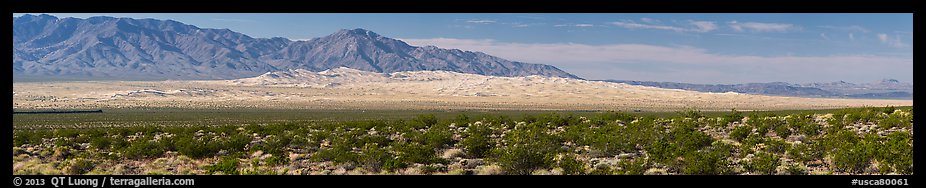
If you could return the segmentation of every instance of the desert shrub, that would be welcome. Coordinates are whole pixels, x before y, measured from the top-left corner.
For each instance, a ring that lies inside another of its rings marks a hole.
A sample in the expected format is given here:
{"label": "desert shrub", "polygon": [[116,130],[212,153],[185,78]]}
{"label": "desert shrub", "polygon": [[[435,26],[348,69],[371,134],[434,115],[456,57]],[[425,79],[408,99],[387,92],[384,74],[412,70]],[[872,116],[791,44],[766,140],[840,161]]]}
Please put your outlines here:
{"label": "desert shrub", "polygon": [[797,144],[793,144],[787,151],[788,156],[792,159],[797,162],[804,162],[823,158],[824,151],[821,144],[818,142],[808,142],[810,143]]}
{"label": "desert shrub", "polygon": [[326,161],[330,161],[336,164],[350,163],[354,163],[358,160],[358,155],[352,152],[351,148],[343,144],[335,144],[330,148],[322,149],[316,152],[311,156],[311,160],[318,162]]}
{"label": "desert shrub", "polygon": [[223,147],[221,148],[225,149],[231,153],[233,152],[237,152],[244,151],[245,147],[251,142],[251,137],[247,135],[241,134],[233,134],[223,143]]}
{"label": "desert shrub", "polygon": [[96,164],[93,161],[85,159],[79,158],[77,158],[72,160],[70,166],[68,166],[67,170],[67,174],[74,175],[80,175],[85,174],[91,171],[95,168]]}
{"label": "desert shrub", "polygon": [[459,114],[453,119],[453,123],[457,125],[455,126],[462,127],[466,127],[468,126],[471,119],[468,115],[464,114]]}
{"label": "desert shrub", "polygon": [[843,127],[844,125],[843,120],[844,114],[833,114],[832,117],[828,118],[825,119],[826,123],[831,126],[836,127]]}
{"label": "desert shrub", "polygon": [[397,152],[397,159],[403,162],[409,164],[416,163],[425,164],[438,163],[442,163],[447,162],[437,156],[433,148],[413,142],[411,143],[398,144],[395,148]]}
{"label": "desert shrub", "polygon": [[[394,157],[384,149],[377,144],[373,143],[368,143],[363,147],[362,152],[359,156],[359,160],[362,165],[369,170],[374,172],[378,172],[383,169],[385,163]],[[392,165],[390,168],[394,168]]]}
{"label": "desert shrub", "polygon": [[640,158],[635,158],[637,159],[627,160],[623,160],[619,162],[618,166],[622,168],[622,173],[620,174],[629,175],[643,175],[646,170],[647,170],[646,162],[644,159]]}
{"label": "desert shrub", "polygon": [[429,114],[425,115],[420,115],[408,122],[411,128],[416,129],[421,129],[429,127],[434,125],[438,123],[438,121],[436,117],[432,114]]}
{"label": "desert shrub", "polygon": [[894,172],[905,174],[911,174],[913,171],[913,148],[912,146],[913,142],[912,135],[908,132],[895,132],[887,135],[882,147],[879,148],[879,160],[885,165],[894,169]]}
{"label": "desert shrub", "polygon": [[134,159],[140,159],[156,157],[162,155],[165,151],[159,143],[146,139],[138,139],[133,141],[129,146],[122,151],[123,156],[127,158]]}
{"label": "desert shrub", "polygon": [[696,119],[698,119],[702,117],[705,117],[701,111],[700,110],[692,109],[688,109],[684,111],[679,113],[682,117]]}
{"label": "desert shrub", "polygon": [[884,130],[889,129],[896,127],[910,127],[912,124],[912,116],[908,117],[902,116],[901,113],[895,113],[891,112],[893,113],[888,113],[888,115],[882,119],[877,122],[879,128]]}
{"label": "desert shrub", "polygon": [[91,146],[98,149],[109,149],[112,143],[112,138],[105,136],[101,136],[97,137],[91,138],[90,143]]}
{"label": "desert shrub", "polygon": [[613,170],[610,166],[606,165],[597,165],[590,173],[589,171],[589,175],[611,175],[615,174],[615,170]]}
{"label": "desert shrub", "polygon": [[420,135],[419,141],[425,145],[432,148],[437,149],[442,148],[447,145],[451,145],[453,140],[452,139],[453,134],[447,125],[433,125],[423,134]]}
{"label": "desert shrub", "polygon": [[499,164],[508,174],[523,175],[528,175],[536,169],[547,168],[552,164],[552,157],[550,152],[548,152],[541,148],[533,147],[529,145],[515,145],[513,146],[509,146],[501,150],[497,160]]}
{"label": "desert shrub", "polygon": [[697,131],[694,124],[688,123],[680,123],[675,125],[670,131],[668,135],[667,139],[670,139],[673,143],[678,145],[678,149],[683,152],[694,151],[702,148],[708,146],[710,146],[713,140],[710,136],[703,132]]}
{"label": "desert shrub", "polygon": [[772,153],[764,152],[758,152],[755,156],[755,158],[746,165],[746,169],[752,172],[763,174],[775,174],[776,169],[780,164],[780,160],[779,162],[780,157]]}
{"label": "desert shrub", "polygon": [[736,140],[741,142],[748,136],[752,133],[752,127],[748,126],[738,126],[731,130],[731,132],[729,134],[730,137]]}
{"label": "desert shrub", "polygon": [[791,144],[788,143],[784,141],[778,140],[770,140],[766,142],[766,151],[769,152],[779,154],[784,154],[789,148]]}
{"label": "desert shrub", "polygon": [[199,138],[194,138],[191,136],[180,138],[176,141],[175,146],[179,153],[193,158],[202,158],[214,156],[220,149],[220,145],[215,142],[206,140]]}
{"label": "desert shrub", "polygon": [[558,167],[562,168],[563,170],[563,174],[566,175],[582,175],[586,173],[586,168],[584,163],[583,162],[576,159],[576,156],[569,154],[567,154],[562,157],[558,162]]}
{"label": "desert shrub", "polygon": [[205,169],[207,174],[213,174],[217,172],[221,172],[226,175],[235,175],[239,174],[239,172],[238,168],[239,162],[237,158],[231,157],[229,157],[225,156],[227,157],[222,157],[218,162],[212,165],[208,165],[203,168]]}
{"label": "desert shrub", "polygon": [[268,138],[262,143],[254,145],[251,149],[254,150],[260,150],[266,153],[271,154],[275,156],[283,156],[287,154],[286,150],[292,140],[292,136],[287,134],[281,134],[281,136],[275,136]]}
{"label": "desert shrub", "polygon": [[731,111],[730,113],[723,116],[724,124],[730,124],[730,123],[742,121],[742,120],[744,117],[741,112],[740,112],[735,109],[731,109]]}
{"label": "desert shrub", "polygon": [[697,151],[689,152],[684,155],[684,162],[682,172],[684,174],[711,175],[728,174],[732,172],[730,165],[730,163],[725,159],[730,156],[732,146],[723,144],[718,142],[718,143],[708,148]]}
{"label": "desert shrub", "polygon": [[779,125],[774,127],[774,130],[777,136],[782,138],[786,138],[791,135],[792,132],[790,128],[786,125]]}
{"label": "desert shrub", "polygon": [[833,160],[836,170],[846,172],[857,173],[862,171],[870,165],[872,159],[874,159],[878,148],[881,147],[877,140],[876,136],[870,135],[856,143],[845,143],[833,152]]}
{"label": "desert shrub", "polygon": [[819,134],[823,128],[822,125],[815,123],[808,123],[810,124],[805,124],[799,128],[799,133],[803,134],[807,136],[815,136],[819,135]]}
{"label": "desert shrub", "polygon": [[798,164],[793,163],[787,166],[786,170],[788,174],[789,175],[807,175],[807,169],[804,167]]}
{"label": "desert shrub", "polygon": [[487,156],[494,145],[491,141],[489,137],[492,133],[492,131],[488,126],[482,125],[476,125],[468,127],[464,138],[461,143],[464,151],[467,156],[473,158],[483,158]]}
{"label": "desert shrub", "polygon": [[408,165],[405,163],[399,160],[395,159],[387,159],[383,164],[382,170],[393,172],[394,171],[402,169],[407,168]]}
{"label": "desert shrub", "polygon": [[665,139],[660,139],[645,147],[645,149],[651,160],[661,163],[670,163],[677,155],[677,150],[675,145],[668,143]]}

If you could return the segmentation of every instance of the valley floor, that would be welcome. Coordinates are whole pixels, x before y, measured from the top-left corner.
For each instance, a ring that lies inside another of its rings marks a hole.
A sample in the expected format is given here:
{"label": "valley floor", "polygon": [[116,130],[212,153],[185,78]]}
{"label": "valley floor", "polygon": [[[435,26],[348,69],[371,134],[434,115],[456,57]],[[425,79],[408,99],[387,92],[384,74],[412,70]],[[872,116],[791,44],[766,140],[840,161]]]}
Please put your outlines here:
{"label": "valley floor", "polygon": [[727,111],[731,109],[749,110],[825,109],[872,106],[912,106],[912,100],[833,99],[765,96],[730,93],[706,93],[617,84],[563,79],[550,81],[528,82],[494,81],[484,82],[463,81],[451,83],[437,82],[381,83],[371,82],[315,87],[251,85],[235,83],[228,81],[168,81],[146,82],[98,81],[13,83],[13,109],[56,109],[153,108],[229,109],[241,108],[349,110],[609,110],[638,111],[677,111],[687,109],[697,109],[709,111]]}

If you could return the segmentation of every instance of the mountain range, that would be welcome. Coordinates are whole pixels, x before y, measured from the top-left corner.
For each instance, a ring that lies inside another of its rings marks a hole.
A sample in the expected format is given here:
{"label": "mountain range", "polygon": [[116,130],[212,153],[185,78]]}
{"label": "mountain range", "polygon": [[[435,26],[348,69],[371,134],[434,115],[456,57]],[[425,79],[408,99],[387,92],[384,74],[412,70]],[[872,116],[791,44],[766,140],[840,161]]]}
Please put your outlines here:
{"label": "mountain range", "polygon": [[851,98],[868,98],[891,99],[912,99],[913,93],[913,83],[908,83],[900,82],[894,79],[884,79],[878,82],[856,84],[843,81],[824,83],[811,83],[795,84],[783,82],[757,83],[735,84],[699,84],[668,82],[641,81],[621,80],[600,80],[602,81],[655,87],[671,89],[679,89],[695,91],[721,93],[731,92],[753,94],[783,96],[812,97]]}
{"label": "mountain range", "polygon": [[180,79],[233,79],[251,77],[274,71],[297,69],[319,71],[342,67],[381,73],[408,71],[439,70],[495,76],[520,76],[535,75],[571,78],[579,78],[553,66],[510,61],[483,53],[453,49],[443,49],[432,46],[418,47],[362,29],[340,30],[330,35],[305,41],[295,41],[280,37],[268,38],[255,38],[226,29],[208,29],[169,20],[120,18],[100,16],[83,19],[77,18],[59,18],[45,14],[39,15],[26,15],[13,18],[13,77],[112,79],[149,80]]}

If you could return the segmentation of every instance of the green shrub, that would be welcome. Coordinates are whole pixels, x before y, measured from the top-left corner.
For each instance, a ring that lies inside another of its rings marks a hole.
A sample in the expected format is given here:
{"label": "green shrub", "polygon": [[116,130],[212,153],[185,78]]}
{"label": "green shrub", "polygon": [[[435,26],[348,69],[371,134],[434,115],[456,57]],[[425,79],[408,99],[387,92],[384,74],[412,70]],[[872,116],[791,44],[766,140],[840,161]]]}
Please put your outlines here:
{"label": "green shrub", "polygon": [[780,165],[780,160],[779,162],[780,157],[772,153],[764,152],[758,152],[753,160],[745,167],[752,172],[763,174],[773,174],[776,172],[776,168]]}
{"label": "green shrub", "polygon": [[558,161],[558,166],[563,169],[563,175],[582,175],[586,173],[586,168],[584,163],[576,159],[576,156],[570,154],[566,154],[568,155],[563,156],[559,162]]}
{"label": "green shrub", "polygon": [[239,163],[238,159],[233,157],[229,157],[225,156],[227,157],[222,157],[216,164],[210,165],[205,166],[204,169],[205,169],[207,174],[213,174],[217,172],[221,172],[226,175],[238,175],[239,173],[238,167]]}
{"label": "green shrub", "polygon": [[311,160],[318,162],[327,161],[331,161],[336,164],[351,163],[355,163],[359,157],[357,154],[352,152],[350,148],[343,144],[336,144],[329,148],[323,149],[316,152],[311,156]]}
{"label": "green shrub", "polygon": [[723,116],[724,124],[728,124],[741,121],[744,117],[741,112],[737,111],[736,109],[732,109],[730,113],[730,114],[725,115]]}
{"label": "green shrub", "polygon": [[438,123],[438,121],[436,117],[432,114],[428,114],[426,115],[420,115],[416,118],[412,119],[413,120],[409,122],[412,129],[421,129],[429,127],[434,125]]}
{"label": "green shrub", "polygon": [[788,165],[787,169],[785,170],[787,171],[789,175],[807,175],[807,169],[800,165],[792,163],[793,164]]}
{"label": "green shrub", "polygon": [[684,158],[684,163],[682,171],[683,174],[700,175],[715,175],[728,174],[732,172],[729,162],[726,159],[729,155],[730,146],[719,146],[715,147],[712,147],[708,149],[685,153]]}
{"label": "green shrub", "polygon": [[895,132],[887,135],[882,147],[879,147],[879,159],[882,163],[894,169],[894,172],[905,174],[912,174],[913,170],[913,142],[912,135],[908,132]]}
{"label": "green shrub", "polygon": [[589,171],[589,175],[611,175],[615,174],[615,171],[610,167],[606,165],[598,165],[598,166],[594,168],[590,173]]}
{"label": "green shrub", "polygon": [[453,134],[447,125],[434,125],[429,128],[425,133],[421,135],[420,141],[425,145],[432,148],[437,149],[443,148],[444,146],[451,145],[453,140],[452,139]]}
{"label": "green shrub", "polygon": [[780,140],[770,140],[766,142],[766,151],[769,152],[779,154],[783,154],[789,149],[791,144],[788,143]]}
{"label": "green shrub", "polygon": [[67,168],[67,174],[74,175],[80,175],[85,174],[91,171],[95,168],[96,164],[92,161],[86,159],[79,158],[71,160],[71,165]]}
{"label": "green shrub", "polygon": [[819,135],[820,131],[823,129],[822,125],[814,123],[809,123],[811,124],[806,124],[801,127],[800,126],[799,132],[807,136],[815,136]]}
{"label": "green shrub", "polygon": [[175,147],[176,147],[179,153],[190,157],[199,159],[213,156],[220,150],[221,146],[216,142],[212,141],[208,141],[204,139],[200,138],[194,138],[190,136],[177,139]]}
{"label": "green shrub", "polygon": [[735,127],[729,134],[730,137],[736,140],[741,142],[748,136],[752,133],[752,127],[748,126],[737,126],[739,127]]}
{"label": "green shrub", "polygon": [[784,125],[779,125],[774,127],[774,130],[778,137],[785,138],[786,138],[792,134],[791,130],[788,126]]}
{"label": "green shrub", "polygon": [[464,151],[467,156],[473,158],[482,158],[486,157],[494,146],[489,137],[492,133],[492,131],[488,126],[482,125],[478,125],[474,126],[467,127],[467,132],[464,134],[465,136],[461,143]]}
{"label": "green shrub", "polygon": [[387,159],[383,164],[382,170],[389,171],[391,172],[394,171],[401,169],[407,168],[407,164],[402,161],[395,159]]}
{"label": "green shrub", "polygon": [[400,144],[395,147],[397,154],[397,158],[404,163],[410,164],[417,163],[424,164],[438,163],[442,163],[447,162],[437,156],[435,150],[429,146],[423,145],[416,143],[407,143],[403,144]]}
{"label": "green shrub", "polygon": [[646,162],[644,159],[640,158],[635,158],[637,159],[627,160],[623,160],[618,164],[622,169],[622,174],[627,175],[643,175],[644,173],[647,169]]}
{"label": "green shrub", "polygon": [[497,161],[507,174],[522,175],[528,175],[536,169],[540,169],[549,168],[553,162],[551,154],[553,154],[546,149],[540,148],[530,145],[523,144],[517,145],[509,146],[501,150]]}
{"label": "green shrub", "polygon": [[362,165],[369,170],[374,172],[378,172],[383,169],[384,164],[390,160],[394,157],[384,149],[377,144],[373,143],[368,143],[363,147],[362,152],[359,157],[361,165]]}
{"label": "green shrub", "polygon": [[836,170],[844,172],[857,173],[862,171],[869,166],[872,158],[869,148],[864,144],[850,144],[840,149],[833,153],[833,161],[834,161]]}
{"label": "green shrub", "polygon": [[661,163],[668,164],[672,162],[678,154],[677,155],[677,150],[675,145],[669,143],[663,139],[660,139],[645,147],[645,149],[651,160]]}
{"label": "green shrub", "polygon": [[792,145],[788,150],[787,153],[790,158],[797,162],[804,162],[823,158],[824,150],[819,142],[808,142],[810,143],[796,144]]}
{"label": "green shrub", "polygon": [[141,159],[157,157],[162,155],[165,151],[159,143],[147,139],[143,139],[139,139],[134,141],[126,148],[122,152],[124,157],[132,159]]}

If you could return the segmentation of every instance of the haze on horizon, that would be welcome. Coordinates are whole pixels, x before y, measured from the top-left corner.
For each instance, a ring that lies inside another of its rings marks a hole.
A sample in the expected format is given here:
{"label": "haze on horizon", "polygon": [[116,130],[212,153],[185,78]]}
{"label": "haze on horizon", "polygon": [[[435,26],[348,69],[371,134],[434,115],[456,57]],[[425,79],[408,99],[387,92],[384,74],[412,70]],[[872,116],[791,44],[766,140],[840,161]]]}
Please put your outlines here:
{"label": "haze on horizon", "polygon": [[439,47],[483,52],[510,60],[553,65],[565,71],[586,79],[609,79],[721,84],[781,81],[795,83],[844,81],[858,83],[866,83],[891,78],[906,82],[913,82],[912,71],[912,14],[49,14],[54,16],[85,18],[95,16],[170,19],[204,28],[225,28],[257,38],[283,37],[295,40],[305,40],[328,35],[340,29],[362,28],[374,31],[384,36],[399,39],[415,46],[433,45]]}

